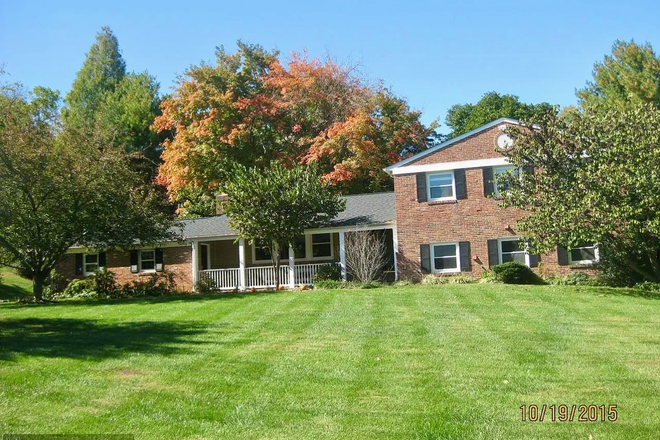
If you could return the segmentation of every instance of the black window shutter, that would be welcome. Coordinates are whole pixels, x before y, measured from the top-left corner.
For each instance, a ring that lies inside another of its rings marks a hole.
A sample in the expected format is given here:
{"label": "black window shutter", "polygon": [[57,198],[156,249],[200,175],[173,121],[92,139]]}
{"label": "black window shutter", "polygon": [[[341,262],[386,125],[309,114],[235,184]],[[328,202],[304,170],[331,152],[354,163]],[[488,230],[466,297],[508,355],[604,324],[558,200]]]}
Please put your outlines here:
{"label": "black window shutter", "polygon": [[494,194],[494,184],[493,182],[494,178],[493,168],[489,167],[483,169],[483,174],[484,196],[488,197]]}
{"label": "black window shutter", "polygon": [[75,274],[78,275],[82,275],[83,273],[83,254],[81,253],[76,253],[75,256]]}
{"label": "black window shutter", "polygon": [[454,170],[454,174],[456,191],[456,199],[459,200],[463,199],[467,199],[467,190],[466,177],[466,173],[465,169],[457,169],[459,170]]}
{"label": "black window shutter", "polygon": [[130,253],[130,268],[132,273],[137,273],[139,272],[138,261],[138,251],[136,250],[131,250]]}
{"label": "black window shutter", "polygon": [[161,248],[156,248],[155,251],[155,259],[156,271],[162,271],[164,270],[163,257],[163,249]]}
{"label": "black window shutter", "polygon": [[98,261],[99,269],[107,268],[106,267],[106,253],[104,252],[100,252],[98,256]]}
{"label": "black window shutter", "polygon": [[459,242],[460,263],[461,271],[471,271],[471,263],[470,246],[470,242],[466,241]]}
{"label": "black window shutter", "polygon": [[499,264],[498,239],[487,240],[488,250],[488,257],[489,267]]}
{"label": "black window shutter", "polygon": [[531,268],[538,267],[540,259],[540,255],[538,254],[530,254],[529,256],[530,266]]}
{"label": "black window shutter", "polygon": [[420,250],[421,272],[423,273],[431,273],[431,268],[430,247],[428,244],[422,244],[420,246]]}
{"label": "black window shutter", "polygon": [[566,248],[562,247],[558,247],[557,249],[558,259],[558,264],[564,266],[569,264],[568,257],[568,252]]}
{"label": "black window shutter", "polygon": [[426,175],[426,173],[416,173],[417,196],[417,202],[427,202],[428,198],[427,198]]}

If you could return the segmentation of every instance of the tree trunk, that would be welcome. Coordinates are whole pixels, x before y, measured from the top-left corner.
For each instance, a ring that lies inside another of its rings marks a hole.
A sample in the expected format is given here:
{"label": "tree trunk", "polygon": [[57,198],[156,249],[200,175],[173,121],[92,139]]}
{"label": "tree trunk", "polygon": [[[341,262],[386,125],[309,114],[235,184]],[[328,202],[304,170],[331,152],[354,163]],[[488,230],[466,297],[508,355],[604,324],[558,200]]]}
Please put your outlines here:
{"label": "tree trunk", "polygon": [[634,272],[642,276],[646,281],[657,282],[658,280],[654,275],[654,274],[648,271],[641,267],[632,259],[625,259],[630,268]]}
{"label": "tree trunk", "polygon": [[33,279],[33,291],[35,300],[39,302],[43,301],[43,290],[44,282],[46,277],[39,273],[35,273]]}
{"label": "tree trunk", "polygon": [[279,269],[280,263],[280,251],[279,244],[273,242],[271,256],[275,273],[274,274],[275,286],[275,290],[279,292],[280,280],[280,273]]}
{"label": "tree trunk", "polygon": [[659,251],[656,249],[652,249],[654,250],[649,251],[649,258],[655,279],[654,282],[660,282],[660,261],[658,257]]}

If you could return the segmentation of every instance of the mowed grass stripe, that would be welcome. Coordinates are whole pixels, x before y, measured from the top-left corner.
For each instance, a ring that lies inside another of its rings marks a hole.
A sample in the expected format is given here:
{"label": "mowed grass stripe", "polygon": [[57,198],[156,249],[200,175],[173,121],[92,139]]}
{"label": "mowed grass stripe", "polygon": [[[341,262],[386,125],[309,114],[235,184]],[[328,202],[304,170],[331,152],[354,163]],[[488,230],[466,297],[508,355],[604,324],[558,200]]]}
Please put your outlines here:
{"label": "mowed grass stripe", "polygon": [[269,404],[263,390],[268,372],[277,361],[271,358],[281,356],[281,351],[298,337],[299,327],[312,320],[304,310],[310,311],[306,301],[298,295],[278,294],[265,299],[257,298],[247,310],[234,314],[229,318],[211,323],[206,339],[212,338],[217,342],[202,346],[198,355],[173,365],[172,374],[167,375],[164,383],[175,384],[186,383],[190,389],[185,394],[176,389],[172,391],[173,398],[164,400],[147,389],[142,392],[139,401],[127,403],[145,414],[144,420],[140,419],[137,428],[148,429],[150,415],[154,410],[158,412],[162,421],[170,427],[168,434],[180,438],[198,435],[220,435],[228,425],[235,429],[246,426],[249,431],[260,425],[259,408]]}

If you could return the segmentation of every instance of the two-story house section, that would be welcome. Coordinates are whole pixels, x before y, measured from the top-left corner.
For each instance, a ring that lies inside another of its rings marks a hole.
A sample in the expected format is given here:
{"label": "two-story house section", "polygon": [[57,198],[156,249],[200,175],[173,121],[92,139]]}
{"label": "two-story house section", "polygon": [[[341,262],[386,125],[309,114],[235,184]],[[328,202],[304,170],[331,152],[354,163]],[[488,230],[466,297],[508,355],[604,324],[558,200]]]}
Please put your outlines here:
{"label": "two-story house section", "polygon": [[399,277],[418,279],[424,274],[453,274],[464,273],[477,277],[492,265],[510,261],[519,261],[533,268],[542,267],[545,274],[564,274],[572,269],[587,267],[595,258],[590,256],[594,249],[584,249],[579,260],[571,259],[564,248],[547,255],[529,255],[520,239],[522,235],[516,229],[516,221],[525,214],[517,209],[503,209],[498,206],[498,199],[503,188],[498,188],[495,176],[513,169],[500,151],[511,145],[511,140],[504,131],[510,124],[518,124],[517,120],[501,118],[427,150],[386,168],[394,179],[395,205],[398,245],[397,261]]}

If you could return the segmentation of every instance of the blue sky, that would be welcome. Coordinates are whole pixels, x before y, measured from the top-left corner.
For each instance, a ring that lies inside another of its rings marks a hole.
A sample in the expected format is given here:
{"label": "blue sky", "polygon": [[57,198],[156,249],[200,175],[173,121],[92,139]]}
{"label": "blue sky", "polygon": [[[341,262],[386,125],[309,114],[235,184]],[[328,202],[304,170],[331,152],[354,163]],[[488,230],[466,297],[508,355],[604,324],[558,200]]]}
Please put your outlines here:
{"label": "blue sky", "polygon": [[508,1],[381,1],[377,2],[343,1],[324,2],[304,1],[267,1],[236,2],[216,1],[105,2],[79,1],[18,1],[0,0],[0,60],[9,76],[5,80],[22,82],[30,88],[37,85],[68,91],[97,32],[105,25],[110,26],[117,37],[128,69],[135,71],[147,70],[159,80],[162,93],[168,92],[179,74],[192,64],[214,60],[215,47],[222,45],[232,53],[237,39],[279,50],[284,55],[305,49],[313,56],[328,54],[339,63],[358,64],[363,75],[375,81],[380,79],[398,95],[406,98],[411,107],[422,111],[425,124],[437,118],[443,123],[448,108],[455,103],[476,103],[488,90],[518,95],[523,102],[536,103],[544,101],[565,106],[576,102],[575,89],[583,87],[590,78],[594,63],[603,59],[616,39],[648,42],[660,51],[660,1],[556,1],[552,2]]}

